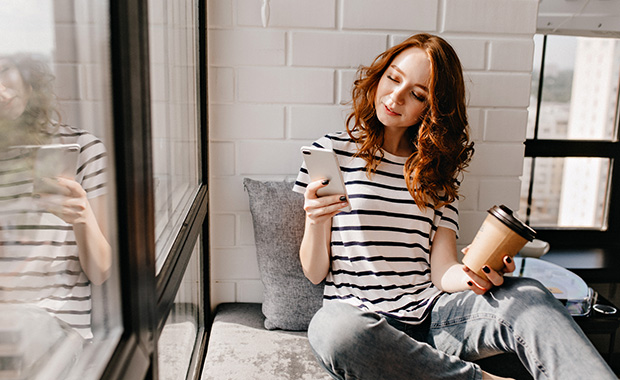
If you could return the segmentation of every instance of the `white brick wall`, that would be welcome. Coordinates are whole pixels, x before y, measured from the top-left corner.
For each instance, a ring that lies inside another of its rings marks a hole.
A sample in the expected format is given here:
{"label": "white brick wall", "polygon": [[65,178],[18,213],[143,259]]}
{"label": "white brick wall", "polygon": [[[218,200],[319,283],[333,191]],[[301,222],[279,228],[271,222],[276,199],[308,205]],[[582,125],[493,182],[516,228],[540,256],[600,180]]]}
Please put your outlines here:
{"label": "white brick wall", "polygon": [[330,131],[343,130],[350,90],[358,65],[369,64],[378,53],[416,32],[423,31],[440,34],[453,44],[463,63],[467,82],[470,125],[476,152],[462,187],[460,247],[470,242],[491,205],[503,203],[516,209],[518,205],[530,87],[533,47],[532,36],[536,29],[538,0],[269,0],[269,22],[264,28],[261,14],[262,0],[214,0],[209,2],[210,195],[212,304],[228,301],[262,301],[262,290],[256,261],[252,226],[247,197],[242,187],[242,177],[279,180],[294,177],[301,162],[299,147]]}

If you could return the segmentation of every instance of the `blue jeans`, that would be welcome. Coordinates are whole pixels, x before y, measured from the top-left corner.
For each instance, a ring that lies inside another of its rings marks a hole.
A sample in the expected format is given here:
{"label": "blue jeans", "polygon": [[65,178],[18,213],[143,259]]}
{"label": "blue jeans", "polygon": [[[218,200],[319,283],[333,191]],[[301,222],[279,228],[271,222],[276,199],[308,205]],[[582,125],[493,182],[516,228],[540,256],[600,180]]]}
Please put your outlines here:
{"label": "blue jeans", "polygon": [[470,291],[441,295],[434,305],[428,323],[419,326],[407,324],[339,302],[328,302],[314,316],[308,330],[309,341],[320,363],[336,379],[409,379],[482,379],[481,367],[471,361],[506,352],[515,352],[535,379],[618,379],[590,342],[561,303],[539,282],[531,279],[506,277],[504,285],[493,289],[481,297]]}

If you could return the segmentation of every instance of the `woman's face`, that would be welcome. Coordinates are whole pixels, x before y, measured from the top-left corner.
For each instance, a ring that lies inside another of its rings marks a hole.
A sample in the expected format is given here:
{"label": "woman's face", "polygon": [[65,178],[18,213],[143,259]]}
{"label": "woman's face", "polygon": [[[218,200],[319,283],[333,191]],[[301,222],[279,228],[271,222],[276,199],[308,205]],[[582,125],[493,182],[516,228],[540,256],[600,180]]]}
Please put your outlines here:
{"label": "woman's face", "polygon": [[403,51],[395,57],[380,79],[375,98],[375,108],[378,119],[386,128],[407,128],[417,123],[426,109],[431,66],[430,61],[425,51],[419,48],[410,48]]}
{"label": "woman's face", "polygon": [[16,66],[10,60],[4,59],[0,59],[0,120],[16,120],[24,111],[28,103],[33,88],[25,82]]}

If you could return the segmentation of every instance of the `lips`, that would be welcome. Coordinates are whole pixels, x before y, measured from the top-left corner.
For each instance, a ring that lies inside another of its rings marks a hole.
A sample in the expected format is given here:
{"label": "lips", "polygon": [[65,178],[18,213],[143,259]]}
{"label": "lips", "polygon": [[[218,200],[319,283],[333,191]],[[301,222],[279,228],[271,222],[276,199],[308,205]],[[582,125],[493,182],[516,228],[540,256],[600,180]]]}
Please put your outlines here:
{"label": "lips", "polygon": [[389,115],[396,116],[400,116],[400,114],[396,112],[395,112],[386,105],[384,104],[385,109],[388,114]]}

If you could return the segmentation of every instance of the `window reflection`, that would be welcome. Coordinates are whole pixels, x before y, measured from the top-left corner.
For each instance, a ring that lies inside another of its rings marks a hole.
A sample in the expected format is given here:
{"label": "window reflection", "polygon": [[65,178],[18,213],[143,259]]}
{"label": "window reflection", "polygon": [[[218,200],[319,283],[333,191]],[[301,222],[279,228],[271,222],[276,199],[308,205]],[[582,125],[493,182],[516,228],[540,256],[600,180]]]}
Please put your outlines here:
{"label": "window reflection", "polygon": [[156,259],[156,269],[159,274],[198,187],[199,154],[198,145],[198,65],[197,27],[198,13],[197,1],[176,0],[156,1],[148,1],[151,77],[153,151],[153,171],[155,184]]}
{"label": "window reflection", "polygon": [[[194,373],[198,358],[197,351],[204,329],[201,265],[200,244],[198,243],[195,247],[191,257],[171,310],[159,339],[158,346],[159,378],[163,380],[191,379],[195,378]],[[202,238],[198,238],[199,243]]]}
{"label": "window reflection", "polygon": [[45,0],[6,0],[0,8],[0,32],[3,37],[0,46],[0,327],[0,379],[42,378],[85,379],[99,378],[121,332],[117,271],[115,265],[114,190],[112,158],[110,154],[111,129],[110,120],[108,38],[108,6],[105,1],[95,3]]}

